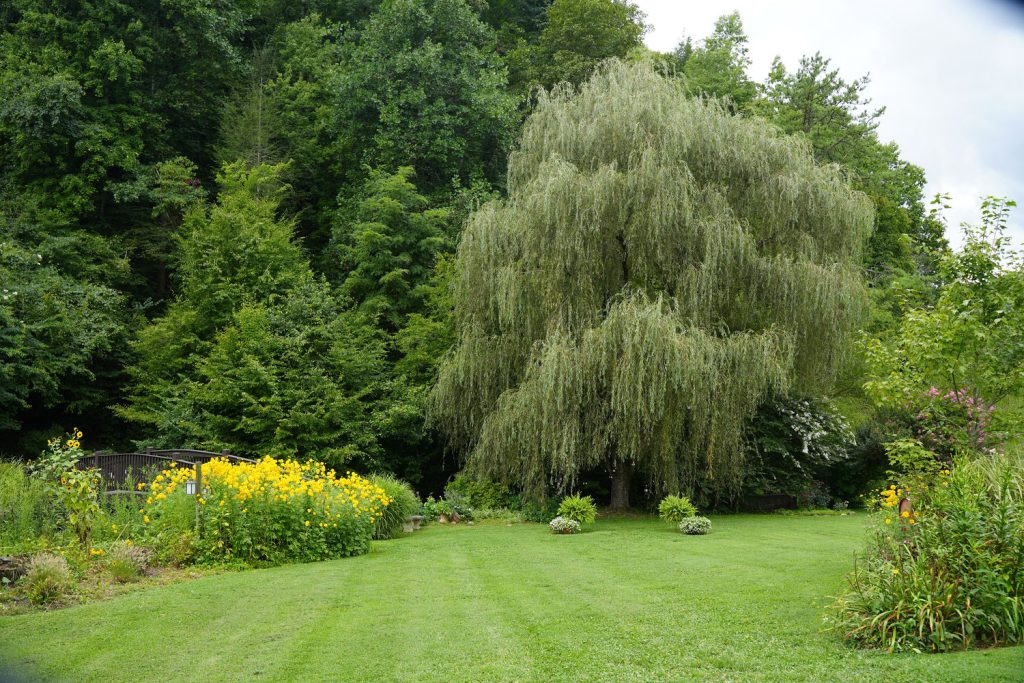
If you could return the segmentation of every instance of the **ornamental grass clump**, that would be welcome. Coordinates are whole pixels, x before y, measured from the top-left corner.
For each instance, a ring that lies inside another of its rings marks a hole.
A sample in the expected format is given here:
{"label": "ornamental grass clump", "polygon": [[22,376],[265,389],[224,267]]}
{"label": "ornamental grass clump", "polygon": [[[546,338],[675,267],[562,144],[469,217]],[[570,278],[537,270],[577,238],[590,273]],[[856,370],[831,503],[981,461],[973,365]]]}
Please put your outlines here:
{"label": "ornamental grass clump", "polygon": [[31,603],[39,605],[51,604],[63,597],[73,589],[74,583],[70,567],[64,556],[48,553],[43,553],[34,556],[29,562],[26,572],[20,579],[18,584],[23,594]]}
{"label": "ornamental grass clump", "polygon": [[837,600],[826,620],[849,644],[892,651],[944,651],[1024,642],[1024,458],[1019,454],[983,456],[976,460],[957,459],[951,468],[937,469],[930,478],[918,472],[910,479],[891,485],[880,493],[880,504],[867,547],[848,579],[849,590]]}
{"label": "ornamental grass clump", "polygon": [[705,535],[709,533],[711,529],[711,520],[705,517],[699,516],[693,516],[682,519],[679,523],[679,531],[688,535]]}
{"label": "ornamental grass clump", "polygon": [[162,472],[149,484],[146,505],[141,511],[149,536],[159,543],[173,543],[180,535],[189,533],[187,509],[192,505],[192,520],[196,533],[194,547],[200,562],[239,561],[250,564],[270,564],[294,561],[311,561],[362,554],[368,551],[376,523],[392,500],[384,489],[353,473],[340,477],[320,463],[265,458],[256,463],[232,463],[224,459],[214,459],[202,466],[202,491],[195,497],[186,494],[186,482],[195,480],[195,469],[188,467],[172,467]]}
{"label": "ornamental grass clump", "polygon": [[407,518],[418,513],[421,505],[419,498],[408,483],[391,475],[372,475],[369,480],[372,484],[381,488],[391,500],[390,504],[383,507],[381,515],[376,519],[374,538],[379,539],[391,539],[400,535]]}
{"label": "ornamental grass clump", "polygon": [[136,581],[143,576],[150,562],[151,554],[147,549],[137,546],[130,540],[115,542],[106,551],[102,551],[105,568],[112,579],[118,583],[127,583]]}
{"label": "ornamental grass clump", "polygon": [[564,498],[559,505],[557,512],[558,516],[575,521],[582,526],[596,521],[597,509],[591,496],[568,495]]}
{"label": "ornamental grass clump", "polygon": [[668,495],[660,502],[658,510],[661,519],[673,525],[678,525],[683,519],[695,516],[697,512],[696,508],[687,497],[682,497],[674,495]]}

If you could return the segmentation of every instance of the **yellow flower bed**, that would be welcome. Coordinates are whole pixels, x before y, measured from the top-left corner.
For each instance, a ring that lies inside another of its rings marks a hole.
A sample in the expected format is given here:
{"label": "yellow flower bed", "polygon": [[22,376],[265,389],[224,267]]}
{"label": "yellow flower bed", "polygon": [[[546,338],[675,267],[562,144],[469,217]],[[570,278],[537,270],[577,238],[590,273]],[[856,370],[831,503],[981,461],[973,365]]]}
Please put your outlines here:
{"label": "yellow flower bed", "polygon": [[320,463],[278,459],[267,457],[256,463],[234,463],[224,459],[215,459],[201,466],[201,491],[186,496],[187,483],[196,481],[195,468],[173,466],[163,471],[144,487],[147,493],[146,505],[140,512],[153,537],[158,538],[187,533],[190,519],[195,529],[195,547],[201,560],[237,559],[252,563],[269,563],[299,560],[313,560],[360,554],[368,550],[375,522],[392,501],[380,487],[353,473],[340,477]]}

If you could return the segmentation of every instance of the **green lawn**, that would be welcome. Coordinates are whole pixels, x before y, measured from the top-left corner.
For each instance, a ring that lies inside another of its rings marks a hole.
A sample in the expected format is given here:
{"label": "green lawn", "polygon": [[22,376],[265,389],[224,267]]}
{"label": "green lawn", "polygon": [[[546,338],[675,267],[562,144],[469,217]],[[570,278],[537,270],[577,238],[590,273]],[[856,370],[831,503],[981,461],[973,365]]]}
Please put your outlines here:
{"label": "green lawn", "polygon": [[376,544],[372,553],[360,558],[211,576],[59,611],[0,619],[0,658],[24,677],[72,681],[636,681],[1024,681],[1024,648],[1007,648],[948,655],[891,655],[852,651],[821,630],[821,609],[838,590],[862,537],[863,517],[726,516],[714,518],[714,532],[706,537],[685,537],[652,520],[602,521],[582,536],[553,536],[541,525],[432,527],[407,538]]}

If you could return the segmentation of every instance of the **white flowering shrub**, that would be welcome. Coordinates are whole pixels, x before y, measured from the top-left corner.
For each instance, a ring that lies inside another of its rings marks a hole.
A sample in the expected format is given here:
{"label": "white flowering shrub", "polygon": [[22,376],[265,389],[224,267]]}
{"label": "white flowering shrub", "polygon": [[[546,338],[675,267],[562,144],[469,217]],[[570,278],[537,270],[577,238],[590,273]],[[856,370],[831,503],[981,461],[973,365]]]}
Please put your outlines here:
{"label": "white flowering shrub", "polygon": [[581,530],[580,522],[560,516],[554,518],[549,522],[549,526],[554,534],[572,534],[579,533]]}
{"label": "white flowering shrub", "polygon": [[682,519],[679,524],[679,529],[682,533],[690,535],[703,535],[709,533],[711,529],[711,520],[705,517],[699,516],[695,516]]}

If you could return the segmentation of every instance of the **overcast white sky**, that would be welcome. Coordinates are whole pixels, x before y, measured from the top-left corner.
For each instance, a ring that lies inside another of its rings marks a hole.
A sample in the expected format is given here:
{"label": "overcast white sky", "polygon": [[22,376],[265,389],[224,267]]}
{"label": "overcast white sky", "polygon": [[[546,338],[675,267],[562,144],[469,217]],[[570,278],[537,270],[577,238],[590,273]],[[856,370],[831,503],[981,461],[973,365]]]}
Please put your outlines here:
{"label": "overcast white sky", "polygon": [[866,93],[875,104],[887,107],[878,131],[882,140],[898,142],[904,158],[925,168],[927,176],[926,198],[940,191],[952,195],[948,236],[954,244],[960,244],[960,221],[978,222],[980,195],[1006,195],[1020,204],[1011,217],[1011,231],[1018,246],[1024,239],[1024,4],[1005,0],[734,0],[634,0],[647,16],[650,28],[645,41],[650,48],[664,52],[673,49],[685,35],[698,41],[710,33],[717,16],[739,10],[749,41],[752,78],[762,82],[775,55],[780,56],[789,70],[794,70],[801,56],[821,51],[848,81],[870,72],[871,82]]}

